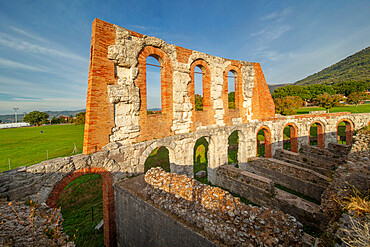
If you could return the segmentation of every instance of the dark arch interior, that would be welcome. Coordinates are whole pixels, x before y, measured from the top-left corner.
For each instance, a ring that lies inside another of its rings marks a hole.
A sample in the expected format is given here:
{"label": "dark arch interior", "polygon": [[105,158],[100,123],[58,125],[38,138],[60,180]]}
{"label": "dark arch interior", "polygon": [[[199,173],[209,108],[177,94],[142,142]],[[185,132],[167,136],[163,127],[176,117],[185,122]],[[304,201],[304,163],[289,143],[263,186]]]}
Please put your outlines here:
{"label": "dark arch interior", "polygon": [[258,131],[257,136],[257,157],[265,157],[265,152],[266,138],[265,131],[267,130],[262,129]]}
{"label": "dark arch interior", "polygon": [[167,148],[163,146],[162,146],[154,149],[146,160],[144,164],[144,170],[145,172],[149,170],[150,168],[155,167],[161,167],[164,171],[169,172],[170,172],[170,165],[169,156],[169,152]]}
{"label": "dark arch interior", "polygon": [[310,126],[309,139],[309,144],[312,146],[317,146],[318,144],[318,127],[316,123],[314,123]]}
{"label": "dark arch interior", "polygon": [[237,131],[233,131],[228,138],[228,163],[229,165],[233,165],[236,167],[238,167],[238,150],[239,140],[238,133]]}
{"label": "dark arch interior", "polygon": [[[202,137],[196,141],[194,148],[193,167],[194,178],[203,183],[205,183],[209,180],[207,180],[208,172],[207,174],[208,160],[207,156],[208,152],[208,145],[209,145],[205,137]],[[201,171],[205,171],[205,176],[201,177],[197,177],[197,173]]]}

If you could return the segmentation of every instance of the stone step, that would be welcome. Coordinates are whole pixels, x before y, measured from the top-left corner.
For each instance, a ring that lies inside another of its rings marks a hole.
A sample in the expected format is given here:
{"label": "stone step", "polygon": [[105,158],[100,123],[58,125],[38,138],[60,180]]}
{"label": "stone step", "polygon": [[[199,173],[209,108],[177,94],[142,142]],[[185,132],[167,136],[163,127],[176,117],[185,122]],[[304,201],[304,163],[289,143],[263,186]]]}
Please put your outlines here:
{"label": "stone step", "polygon": [[300,162],[307,165],[325,169],[331,171],[335,170],[335,169],[342,163],[338,161],[334,161],[327,159],[328,160],[320,159],[317,158],[313,155],[308,155],[300,153],[297,153],[286,150],[280,149],[281,150],[276,150],[274,157],[278,159],[283,158]]}
{"label": "stone step", "polygon": [[319,173],[325,176],[330,177],[331,177],[331,170],[330,170],[323,168],[309,165],[298,161],[287,158],[281,157],[273,157],[275,158],[282,161],[289,163],[305,168],[310,169]]}

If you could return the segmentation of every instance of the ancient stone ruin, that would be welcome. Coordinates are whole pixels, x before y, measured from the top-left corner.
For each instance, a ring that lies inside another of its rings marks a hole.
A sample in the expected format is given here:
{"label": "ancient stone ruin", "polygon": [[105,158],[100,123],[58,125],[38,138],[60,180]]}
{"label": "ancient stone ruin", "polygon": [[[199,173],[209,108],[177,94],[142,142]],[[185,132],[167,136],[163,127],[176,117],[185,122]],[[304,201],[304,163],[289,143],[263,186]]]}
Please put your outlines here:
{"label": "ancient stone ruin", "polygon": [[[302,225],[324,229],[331,218],[323,205],[331,205],[329,190],[336,172],[346,164],[351,145],[353,132],[367,126],[370,120],[370,114],[332,113],[319,113],[291,116],[275,116],[275,107],[259,64],[216,57],[170,44],[158,38],[146,36],[95,18],[93,23],[87,98],[87,105],[84,141],[84,154],[50,160],[2,173],[0,177],[0,196],[13,200],[37,199],[51,207],[55,207],[60,194],[67,184],[79,176],[90,173],[97,173],[102,176],[103,186],[104,238],[106,246],[141,245],[160,246],[222,246],[226,245],[243,246],[250,244],[259,246],[294,245],[312,245],[310,237],[302,233]],[[146,60],[150,55],[160,62],[161,80],[161,111],[157,114],[148,114],[146,79]],[[201,137],[208,143],[206,177],[208,182],[223,189],[207,186],[194,180],[194,146]],[[159,147],[165,147],[168,152],[170,174],[158,169],[149,170],[144,179],[145,163],[150,154]],[[196,67],[200,68],[203,80],[203,110],[195,111],[195,71]],[[237,167],[228,164],[228,137],[237,131],[238,136]],[[228,74],[231,70],[235,78],[235,110],[228,107]],[[260,207],[254,207],[245,205],[225,190],[246,198]],[[339,124],[344,124],[345,136],[338,135]],[[288,127],[290,134],[289,140],[284,137],[284,131]],[[261,146],[265,157],[257,157]],[[263,132],[263,141],[257,138],[259,132]],[[337,144],[338,139],[345,141],[347,145]],[[316,136],[310,131],[313,125],[316,129]],[[288,141],[291,145],[288,151],[285,145]]]}

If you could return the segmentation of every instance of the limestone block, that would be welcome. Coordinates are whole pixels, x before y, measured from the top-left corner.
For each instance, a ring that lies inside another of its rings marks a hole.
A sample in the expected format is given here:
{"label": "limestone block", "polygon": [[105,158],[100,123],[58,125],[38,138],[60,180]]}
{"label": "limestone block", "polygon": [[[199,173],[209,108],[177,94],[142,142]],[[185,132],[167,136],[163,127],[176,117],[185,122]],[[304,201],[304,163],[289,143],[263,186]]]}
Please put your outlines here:
{"label": "limestone block", "polygon": [[222,99],[219,98],[219,99],[214,100],[214,109],[219,110],[223,109],[223,104]]}

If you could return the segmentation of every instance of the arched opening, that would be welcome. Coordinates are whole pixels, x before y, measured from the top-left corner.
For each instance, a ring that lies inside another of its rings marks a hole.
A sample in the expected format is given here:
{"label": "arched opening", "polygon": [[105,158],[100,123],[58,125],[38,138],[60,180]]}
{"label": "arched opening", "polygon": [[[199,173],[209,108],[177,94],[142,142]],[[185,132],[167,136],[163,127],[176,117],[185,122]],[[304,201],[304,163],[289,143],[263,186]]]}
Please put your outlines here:
{"label": "arched opening", "polygon": [[233,166],[238,167],[238,150],[239,140],[238,131],[233,131],[228,138],[228,164]]}
{"label": "arched opening", "polygon": [[208,175],[207,171],[208,163],[208,159],[207,154],[208,156],[208,148],[209,144],[205,137],[202,137],[196,141],[194,148],[193,166],[193,170],[194,178],[203,183],[205,183],[209,180],[207,180]]}
{"label": "arched opening", "polygon": [[257,157],[263,157],[270,158],[272,157],[271,150],[271,135],[269,129],[266,127],[261,127],[257,133],[256,140],[257,138]]}
{"label": "arched opening", "polygon": [[309,145],[314,146],[316,146],[323,149],[325,148],[324,132],[324,128],[322,123],[318,122],[315,122],[311,124],[309,134]]}
{"label": "arched opening", "polygon": [[198,111],[203,111],[203,101],[204,97],[203,90],[203,74],[202,70],[200,66],[196,66],[194,70],[194,75],[195,93],[195,110]]}
{"label": "arched opening", "polygon": [[353,133],[353,128],[354,130],[353,124],[351,121],[347,120],[341,120],[337,125],[337,142],[341,144],[348,145],[350,145],[352,141]]}
{"label": "arched opening", "polygon": [[292,124],[287,124],[284,129],[283,132],[283,149],[288,150],[294,152],[298,152],[298,145],[297,130],[296,126]]}
{"label": "arched opening", "polygon": [[102,180],[101,175],[95,173],[91,173],[79,177],[70,182],[61,192],[57,201],[57,208],[60,208],[63,216],[63,231],[72,239],[75,234],[75,238],[74,243],[78,246],[104,246],[104,239],[103,226],[96,230],[95,228],[103,219],[103,207],[102,184]]}
{"label": "arched opening", "polygon": [[236,77],[236,72],[232,70],[231,69],[228,73],[227,77],[228,79],[228,108],[230,109],[234,109],[236,108],[235,99]]}
{"label": "arched opening", "polygon": [[146,84],[147,106],[147,114],[157,114],[161,113],[162,109],[161,90],[161,66],[159,60],[153,55],[151,55],[147,57],[146,64]]}
{"label": "arched opening", "polygon": [[113,185],[113,178],[110,172],[109,172],[103,168],[90,167],[92,168],[86,168],[70,173],[61,180],[56,185],[49,195],[46,203],[49,207],[54,208],[57,206],[59,196],[66,186],[74,180],[81,176],[92,173],[100,174],[101,178],[102,190],[103,212],[103,218],[104,246],[115,246],[116,242],[115,214],[115,203]]}
{"label": "arched opening", "polygon": [[145,172],[149,170],[150,168],[155,167],[161,167],[164,171],[169,172],[170,172],[170,167],[169,152],[167,148],[163,146],[162,146],[154,149],[146,160],[144,164],[144,170]]}

